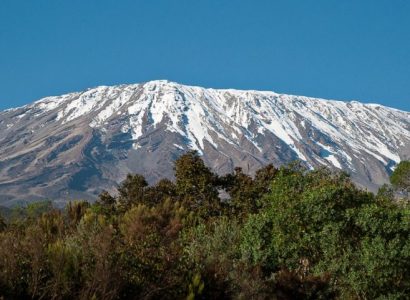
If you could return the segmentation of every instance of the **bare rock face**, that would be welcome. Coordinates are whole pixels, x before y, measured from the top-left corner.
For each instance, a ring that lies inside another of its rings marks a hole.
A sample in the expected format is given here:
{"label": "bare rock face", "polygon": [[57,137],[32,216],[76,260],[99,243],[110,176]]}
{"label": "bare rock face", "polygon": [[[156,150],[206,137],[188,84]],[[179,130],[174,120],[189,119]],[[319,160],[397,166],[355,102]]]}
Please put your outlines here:
{"label": "bare rock face", "polygon": [[392,169],[401,160],[410,158],[410,113],[374,104],[363,104],[356,102],[342,102],[256,91],[218,90],[187,86],[167,81],[153,81],[149,83],[108,87],[104,86],[56,97],[48,97],[26,106],[0,112],[0,205],[11,205],[20,201],[51,199],[62,204],[66,201],[76,199],[93,200],[103,189],[114,191],[117,184],[124,179],[127,173],[141,173],[152,183],[163,177],[173,178],[173,160],[190,149],[198,150],[207,164],[220,174],[231,172],[236,165],[251,174],[269,162],[277,166],[299,159],[309,168],[325,166],[348,172],[357,184],[372,190],[387,182]]}

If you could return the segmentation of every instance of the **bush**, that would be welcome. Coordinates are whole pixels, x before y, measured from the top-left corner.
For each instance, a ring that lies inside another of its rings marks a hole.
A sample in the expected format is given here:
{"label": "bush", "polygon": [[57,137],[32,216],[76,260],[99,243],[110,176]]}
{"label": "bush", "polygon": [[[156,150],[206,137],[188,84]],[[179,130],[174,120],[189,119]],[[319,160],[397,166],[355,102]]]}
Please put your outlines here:
{"label": "bush", "polygon": [[[331,172],[325,169],[309,171],[296,164],[278,169],[270,166],[260,169],[253,178],[236,168],[235,173],[220,177],[207,168],[196,152],[190,152],[176,161],[176,182],[162,180],[150,187],[141,175],[130,175],[119,187],[118,197],[103,192],[96,203],[70,202],[64,210],[54,209],[50,202],[41,202],[20,207],[14,210],[14,215],[5,222],[0,220],[0,299],[225,299],[406,299],[410,293],[410,207],[406,201],[395,201],[395,191],[386,185],[375,195],[356,188],[346,174]],[[229,199],[220,200],[219,192],[228,193]]]}

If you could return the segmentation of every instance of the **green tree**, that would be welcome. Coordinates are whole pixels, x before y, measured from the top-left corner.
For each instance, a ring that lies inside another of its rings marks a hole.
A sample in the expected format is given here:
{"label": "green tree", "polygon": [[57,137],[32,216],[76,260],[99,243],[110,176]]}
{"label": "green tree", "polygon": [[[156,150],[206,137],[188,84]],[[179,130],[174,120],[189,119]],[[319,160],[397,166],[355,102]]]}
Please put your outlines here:
{"label": "green tree", "polygon": [[[26,299],[31,298],[27,290],[27,279],[31,272],[30,265],[30,259],[25,252],[26,247],[24,239],[24,233],[16,228],[9,228],[3,232],[0,232],[0,298],[9,299]],[[29,244],[29,248],[33,248],[33,244]]]}
{"label": "green tree", "polygon": [[390,180],[393,186],[398,189],[409,192],[410,190],[410,161],[401,161],[396,167],[390,178]]}
{"label": "green tree", "polygon": [[263,208],[257,215],[251,216],[245,224],[241,248],[243,253],[255,262],[261,262],[266,270],[275,273],[276,289],[297,298],[327,298],[331,297],[367,299],[385,298],[397,299],[406,298],[410,290],[409,280],[410,230],[410,211],[407,204],[398,204],[392,201],[392,192],[385,187],[379,191],[377,197],[370,193],[357,189],[345,174],[333,174],[327,170],[308,171],[295,167],[281,168],[272,183],[271,190],[263,200]]}
{"label": "green tree", "polygon": [[208,168],[200,157],[197,151],[191,151],[178,158],[175,163],[176,192],[191,209],[198,210],[202,210],[202,215],[218,215],[220,212],[220,201],[218,196],[219,194],[217,187],[217,176]]}
{"label": "green tree", "polygon": [[1,214],[0,217],[0,232],[4,230],[5,230],[5,229],[7,225],[3,217],[2,216]]}
{"label": "green tree", "polygon": [[75,226],[79,223],[86,211],[90,206],[89,202],[83,201],[72,201],[74,202],[69,202],[66,207],[66,211],[68,219],[70,223],[70,225]]}
{"label": "green tree", "polygon": [[[355,231],[360,233],[360,238],[345,259],[332,262],[326,267],[336,268],[341,269],[342,265],[346,268],[339,278],[341,286],[346,286],[343,291],[346,293],[353,291],[355,295],[359,295],[364,299],[407,299],[410,292],[410,242],[409,238],[410,234],[410,207],[406,204],[402,206],[390,201],[378,201],[363,206],[359,209],[352,210],[350,214],[355,223]],[[334,267],[332,265],[339,264]]]}
{"label": "green tree", "polygon": [[153,207],[142,204],[135,206],[126,212],[122,217],[119,226],[122,238],[122,242],[125,247],[122,250],[120,263],[123,269],[122,276],[127,284],[124,288],[122,298],[152,299],[163,298],[171,299],[180,298],[187,288],[184,284],[186,272],[182,258],[182,249],[177,241],[177,239],[183,227],[184,220],[188,215],[187,211],[180,203],[172,201],[169,199]]}
{"label": "green tree", "polygon": [[167,179],[161,179],[153,186],[148,187],[145,194],[146,194],[146,198],[150,200],[150,205],[155,205],[160,203],[166,200],[167,199],[171,198],[175,199],[177,195],[176,188],[176,186],[171,180]]}
{"label": "green tree", "polygon": [[254,264],[246,257],[242,255],[241,246],[241,224],[231,217],[224,216],[218,218],[191,228],[185,231],[182,236],[185,245],[184,252],[193,270],[193,281],[197,280],[197,285],[203,285],[201,292],[201,297],[208,299],[225,299],[268,298],[269,283],[269,279],[263,277],[258,264]]}
{"label": "green tree", "polygon": [[260,200],[265,194],[269,192],[271,183],[277,174],[277,170],[271,163],[257,171],[254,178],[242,172],[242,168],[236,167],[233,174],[228,174],[220,178],[219,179],[220,185],[230,196],[229,202],[230,208],[230,213],[234,215],[239,215],[243,217],[251,213],[256,213],[260,207]]}
{"label": "green tree", "polygon": [[79,291],[73,292],[80,284],[81,276],[81,272],[80,267],[83,262],[81,250],[76,244],[71,242],[70,239],[59,239],[54,242],[49,244],[45,251],[47,258],[47,264],[49,268],[49,276],[47,281],[44,285],[45,287],[44,294],[51,299],[60,299],[73,297]]}
{"label": "green tree", "polygon": [[113,209],[116,203],[116,198],[114,197],[108,192],[104,190],[99,196],[99,197],[96,202],[99,205],[110,210]]}
{"label": "green tree", "polygon": [[13,208],[11,214],[11,218],[13,222],[23,221],[24,220],[30,222],[35,220],[40,216],[45,213],[52,211],[54,208],[51,200],[45,200],[43,201],[38,201],[26,204],[27,205],[20,205]]}
{"label": "green tree", "polygon": [[135,205],[143,203],[147,200],[144,196],[145,196],[145,191],[148,184],[143,176],[138,174],[132,175],[133,174],[128,174],[125,180],[121,184],[118,188],[119,195],[118,199],[118,203],[121,209],[126,210],[130,208]]}
{"label": "green tree", "polygon": [[117,205],[118,203],[116,198],[114,197],[108,192],[104,190],[99,196],[95,203],[95,204],[92,208],[93,210],[98,211],[106,216],[114,218],[117,212]]}
{"label": "green tree", "polygon": [[258,205],[257,201],[259,198],[258,192],[255,187],[255,183],[253,179],[248,174],[243,173],[242,168],[236,167],[233,174],[228,174],[220,178],[221,185],[226,191],[229,195],[229,206],[230,214],[235,215],[245,216],[250,213],[254,213],[257,211]]}
{"label": "green tree", "polygon": [[278,173],[278,169],[273,166],[273,164],[269,164],[256,171],[254,180],[256,191],[257,189],[258,197],[260,198],[265,194],[269,192],[271,188],[271,184],[272,182],[275,178]]}

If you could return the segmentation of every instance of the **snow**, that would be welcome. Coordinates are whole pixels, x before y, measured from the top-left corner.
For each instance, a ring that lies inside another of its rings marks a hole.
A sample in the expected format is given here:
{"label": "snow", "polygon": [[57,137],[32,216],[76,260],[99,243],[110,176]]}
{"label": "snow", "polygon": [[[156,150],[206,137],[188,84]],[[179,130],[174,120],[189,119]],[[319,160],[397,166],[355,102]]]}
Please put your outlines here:
{"label": "snow", "polygon": [[184,150],[183,146],[177,144],[173,144],[175,147],[181,150]]}
{"label": "snow", "polygon": [[52,98],[48,98],[44,100],[38,103],[37,102],[37,107],[44,111],[49,111],[54,109],[58,107],[59,103],[58,99]]}
{"label": "snow", "polygon": [[321,146],[323,150],[322,149],[321,154],[320,156],[329,162],[334,166],[337,168],[342,169],[342,166],[339,161],[332,148],[324,145],[318,142],[316,143]]}
{"label": "snow", "polygon": [[[109,87],[104,86],[93,88],[81,93],[73,93],[57,97],[49,97],[42,99],[27,107],[28,111],[34,109],[41,114],[51,111],[57,111],[57,122],[74,122],[80,118],[86,116],[90,126],[94,128],[105,129],[108,120],[122,119],[119,130],[124,133],[130,132],[136,149],[139,148],[138,140],[146,130],[152,130],[161,124],[170,132],[178,133],[188,141],[187,146],[203,153],[206,141],[218,149],[217,139],[221,139],[239,149],[241,141],[245,138],[254,145],[256,151],[263,151],[258,138],[270,132],[293,150],[298,158],[308,163],[313,162],[304,149],[309,138],[328,154],[315,158],[318,162],[330,164],[338,168],[345,166],[352,168],[353,156],[359,156],[367,153],[386,165],[391,161],[400,162],[399,149],[403,144],[403,140],[410,140],[410,113],[389,108],[376,104],[363,104],[356,101],[346,102],[280,94],[267,91],[244,91],[229,89],[220,90],[189,86],[163,80],[159,80],[141,84],[125,85]],[[315,132],[330,141],[332,146],[326,145],[315,140]],[[23,113],[15,119],[24,118]],[[5,111],[13,114],[13,109]],[[351,151],[345,151],[347,146]]]}
{"label": "snow", "polygon": [[103,97],[104,91],[108,89],[105,87],[100,87],[95,89],[89,90],[83,93],[76,99],[71,101],[65,108],[65,109],[60,111],[58,115],[57,120],[63,119],[63,123],[66,123],[78,118],[91,112],[98,110],[105,104],[106,100],[108,100]]}

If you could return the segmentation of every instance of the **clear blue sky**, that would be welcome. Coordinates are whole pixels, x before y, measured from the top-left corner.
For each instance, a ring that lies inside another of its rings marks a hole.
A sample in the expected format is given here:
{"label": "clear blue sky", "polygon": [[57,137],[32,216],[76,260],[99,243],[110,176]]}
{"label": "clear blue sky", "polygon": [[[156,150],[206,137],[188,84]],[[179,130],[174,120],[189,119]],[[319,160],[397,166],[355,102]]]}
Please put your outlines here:
{"label": "clear blue sky", "polygon": [[0,0],[0,109],[25,104],[45,96],[81,90],[92,86],[141,82],[156,79],[163,79],[208,87],[273,90],[277,92],[344,100],[355,100],[378,103],[410,111],[410,1],[406,0],[282,0],[109,0]]}

